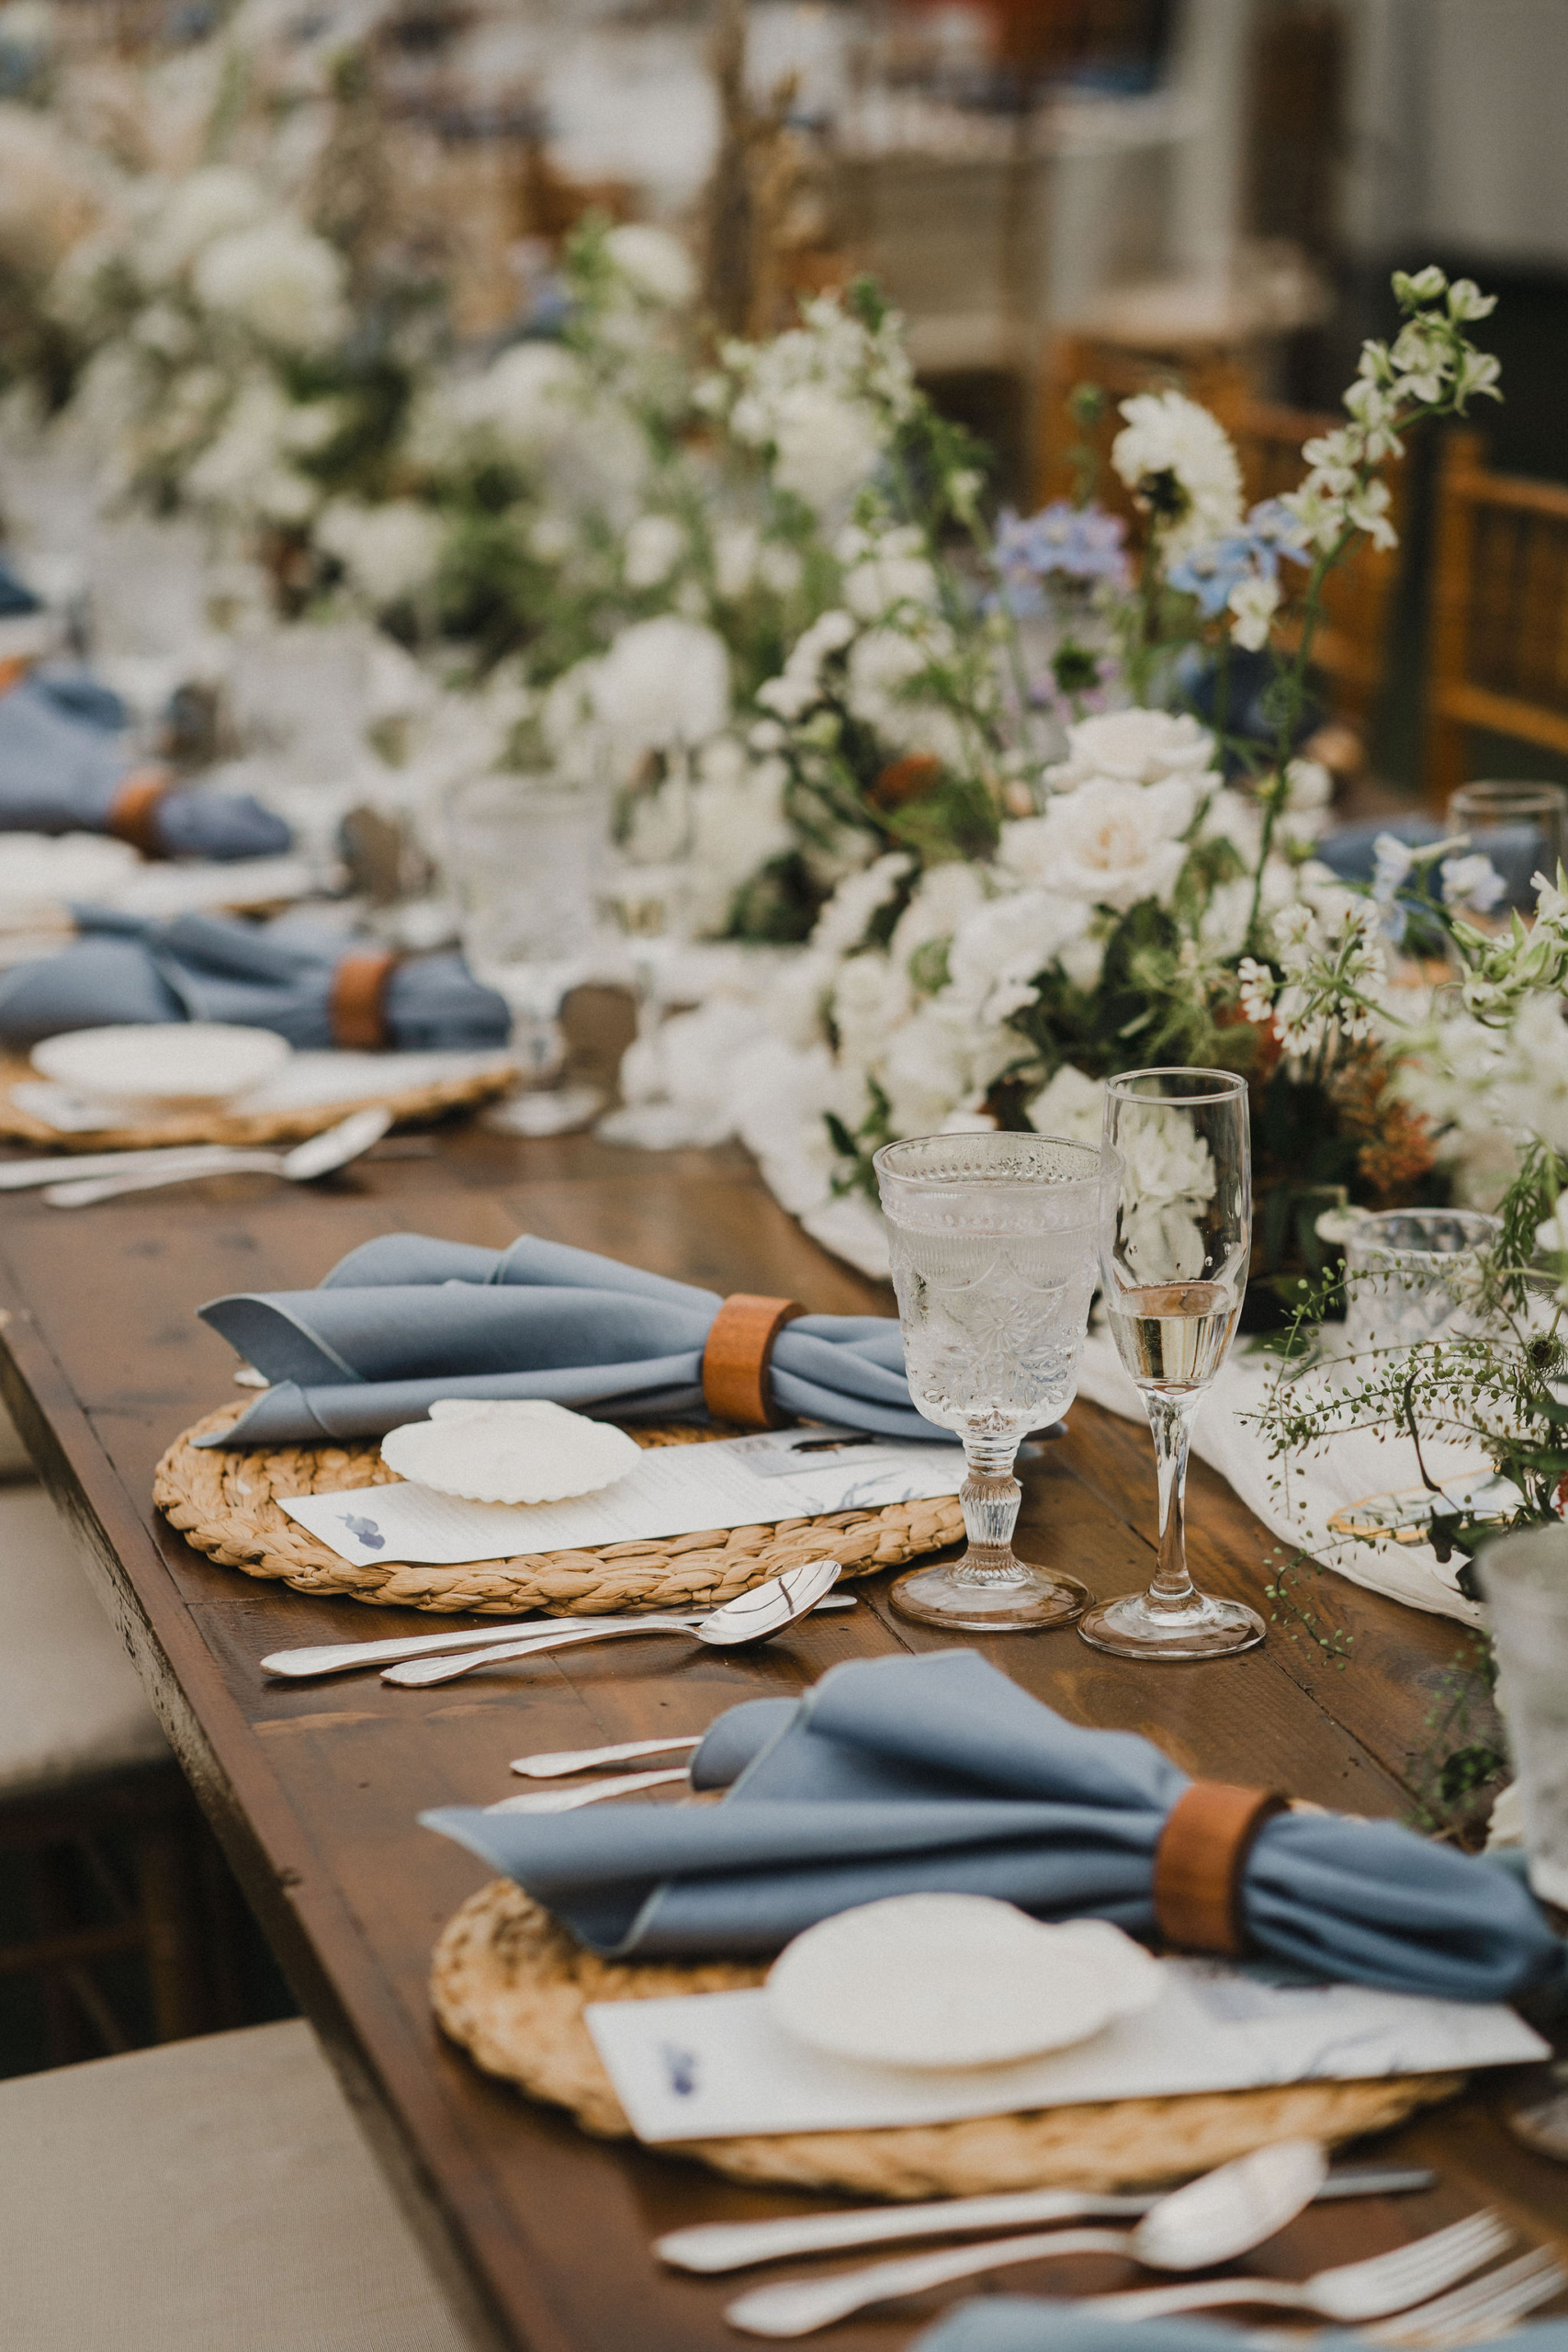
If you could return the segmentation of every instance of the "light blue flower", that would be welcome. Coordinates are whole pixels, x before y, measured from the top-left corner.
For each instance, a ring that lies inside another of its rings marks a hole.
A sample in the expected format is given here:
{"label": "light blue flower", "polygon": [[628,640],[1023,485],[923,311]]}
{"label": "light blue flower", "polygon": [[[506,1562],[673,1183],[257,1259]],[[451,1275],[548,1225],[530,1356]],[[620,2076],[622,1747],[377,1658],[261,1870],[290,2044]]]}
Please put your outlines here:
{"label": "light blue flower", "polygon": [[1120,588],[1129,584],[1130,570],[1124,547],[1125,526],[1122,519],[1095,505],[1077,507],[1057,500],[1026,519],[1009,508],[999,518],[993,552],[996,566],[1006,585],[1009,607],[1021,617],[1044,609],[1039,582],[1053,576],[1083,582],[1103,582]]}
{"label": "light blue flower", "polygon": [[1277,582],[1281,558],[1304,564],[1301,526],[1280,500],[1263,501],[1252,508],[1242,530],[1190,550],[1168,573],[1169,585],[1195,598],[1205,618],[1214,618],[1226,609],[1233,592],[1247,579],[1257,577]]}

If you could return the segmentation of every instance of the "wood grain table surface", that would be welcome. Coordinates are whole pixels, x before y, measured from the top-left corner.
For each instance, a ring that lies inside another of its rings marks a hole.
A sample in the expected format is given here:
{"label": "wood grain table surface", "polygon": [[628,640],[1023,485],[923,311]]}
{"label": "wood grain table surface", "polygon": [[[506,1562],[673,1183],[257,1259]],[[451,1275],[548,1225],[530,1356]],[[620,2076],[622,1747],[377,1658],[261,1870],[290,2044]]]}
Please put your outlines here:
{"label": "wood grain table surface", "polygon": [[[442,1136],[431,1156],[372,1161],[310,1193],[233,1176],[63,1215],[24,1193],[0,1203],[0,1371],[6,1398],[53,1494],[79,1529],[87,1559],[215,1830],[478,2345],[548,2352],[711,2352],[738,2342],[720,2316],[734,2284],[661,2271],[648,2242],[676,2223],[805,2210],[819,2200],[731,2186],[686,2163],[586,2138],[563,2118],[481,2076],[434,2030],[426,1994],[430,1951],[442,1925],[486,1875],[459,1848],[416,1826],[423,1806],[493,1801],[515,1787],[506,1764],[518,1752],[701,1729],[737,1700],[798,1690],[837,1660],[942,1645],[890,1613],[885,1577],[863,1586],[854,1616],[807,1623],[754,1657],[632,1641],[495,1669],[446,1690],[393,1690],[368,1675],[311,1686],[268,1683],[256,1660],[276,1646],[415,1630],[430,1621],[251,1579],[196,1555],[151,1507],[153,1464],[176,1432],[234,1394],[232,1354],[193,1312],[217,1293],[311,1285],[352,1246],[393,1228],[497,1246],[526,1229],[713,1287],[793,1295],[816,1311],[887,1311],[891,1297],[818,1250],[773,1202],[739,1148],[648,1157],[579,1139],[518,1143],[472,1129]],[[1391,1817],[1408,1813],[1411,1763],[1458,1629],[1334,1581],[1334,1610],[1355,1636],[1354,1661],[1340,1673],[1277,1627],[1261,1648],[1231,1662],[1142,1668],[1091,1651],[1069,1631],[1001,1636],[978,1645],[1016,1680],[1075,1721],[1147,1733],[1190,1772],[1275,1786],[1337,1808]],[[1425,2197],[1313,2211],[1257,2257],[1283,2275],[1382,2248],[1488,2201],[1568,2255],[1568,2171],[1528,2157],[1501,2129],[1495,2080],[1377,2148],[1438,2165],[1442,2186]],[[1066,1437],[1028,1467],[1021,1548],[1107,1594],[1144,1582],[1152,1565],[1154,1484],[1147,1431],[1079,1403]],[[1190,1493],[1190,1547],[1198,1577],[1263,1609],[1272,1541],[1215,1476],[1197,1466]],[[931,2299],[848,2323],[827,2339],[849,2352],[894,2352],[942,2307]],[[1099,2257],[1006,2273],[1009,2290],[1067,2293],[1123,2282],[1127,2266]]]}

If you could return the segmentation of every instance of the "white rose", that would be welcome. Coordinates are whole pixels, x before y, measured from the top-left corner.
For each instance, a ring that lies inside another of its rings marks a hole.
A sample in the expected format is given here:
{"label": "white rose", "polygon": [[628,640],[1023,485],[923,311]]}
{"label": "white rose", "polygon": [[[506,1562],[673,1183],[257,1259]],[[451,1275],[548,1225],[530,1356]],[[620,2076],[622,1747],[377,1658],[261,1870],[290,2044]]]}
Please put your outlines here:
{"label": "white rose", "polygon": [[1109,780],[1093,781],[1054,801],[1043,817],[1005,829],[1010,839],[1028,828],[1043,829],[1032,841],[1039,873],[1060,894],[1123,911],[1146,898],[1167,902],[1188,854],[1180,836],[1192,822],[1196,796],[1194,785],[1179,775],[1148,787]]}
{"label": "white rose", "polygon": [[667,614],[622,629],[598,665],[592,686],[594,712],[626,751],[696,746],[722,731],[729,718],[728,656],[723,641],[709,628]]}
{"label": "white rose", "polygon": [[693,300],[696,290],[696,273],[687,248],[670,232],[645,224],[630,223],[612,227],[604,240],[604,249],[613,266],[637,294],[652,303],[670,309],[680,308]]}
{"label": "white rose", "polygon": [[1157,784],[1172,775],[1197,775],[1208,771],[1213,763],[1214,738],[1190,715],[1135,707],[1089,718],[1068,727],[1068,758],[1046,771],[1046,780],[1055,791],[1069,791],[1093,777],[1104,777],[1146,785]]}
{"label": "white rose", "polygon": [[209,244],[220,237],[254,226],[265,220],[271,209],[266,191],[250,173],[221,164],[196,170],[181,181],[131,251],[138,275],[147,286],[162,284],[177,276]]}
{"label": "white rose", "polygon": [[337,250],[294,221],[277,219],[218,237],[200,253],[193,271],[194,288],[205,306],[239,318],[262,338],[283,348],[306,350],[332,341],[346,326],[345,288],[346,266]]}
{"label": "white rose", "polygon": [[757,437],[771,439],[774,449],[773,478],[780,488],[794,493],[820,516],[840,508],[874,471],[883,456],[883,435],[876,413],[862,402],[842,398],[821,383],[802,382],[784,391],[766,421],[767,430]]}
{"label": "white rose", "polygon": [[341,499],[324,508],[314,531],[318,544],[343,565],[355,587],[378,609],[386,610],[427,584],[438,568],[446,528],[436,512],[412,500],[395,500],[374,506]]}
{"label": "white rose", "polygon": [[1072,1064],[1065,1064],[1027,1107],[1026,1114],[1037,1133],[1097,1145],[1102,1136],[1105,1081],[1093,1079]]}
{"label": "white rose", "polygon": [[686,535],[681,525],[669,515],[650,514],[637,517],[626,534],[623,550],[623,571],[627,585],[636,591],[655,587],[669,577],[687,548]]}

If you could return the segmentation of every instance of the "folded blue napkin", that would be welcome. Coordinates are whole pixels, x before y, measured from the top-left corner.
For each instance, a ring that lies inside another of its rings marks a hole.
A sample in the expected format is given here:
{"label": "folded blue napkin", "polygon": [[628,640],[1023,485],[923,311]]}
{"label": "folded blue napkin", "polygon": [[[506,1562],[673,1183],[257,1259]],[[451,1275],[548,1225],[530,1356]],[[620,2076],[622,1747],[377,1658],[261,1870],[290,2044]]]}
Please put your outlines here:
{"label": "folded blue napkin", "polygon": [[[254,925],[226,918],[192,913],[164,924],[104,909],[76,908],[79,941],[54,956],[17,965],[0,978],[0,1043],[23,1047],[64,1031],[101,1025],[201,1020],[271,1028],[302,1049],[333,1046],[331,1006],[333,974],[346,946],[338,936],[276,938]],[[459,955],[446,954],[410,959],[392,968],[381,1002],[389,1044],[402,1050],[477,1049],[505,1045],[511,1018],[501,996],[475,981]]]}
{"label": "folded blue napkin", "polygon": [[[118,735],[119,716],[89,680],[31,674],[0,695],[0,831],[58,834],[72,831],[107,831],[115,801],[137,765],[128,755]],[[154,844],[165,854],[225,861],[282,853],[291,846],[289,826],[251,797],[221,795],[192,786],[170,788],[155,804],[150,821]]]}
{"label": "folded blue napkin", "polygon": [[[273,1385],[227,1430],[198,1444],[282,1444],[379,1434],[419,1417],[439,1397],[540,1398],[626,1419],[702,1413],[701,1358],[707,1333],[722,1302],[716,1293],[525,1234],[502,1252],[409,1234],[389,1234],[350,1252],[313,1291],[222,1297],[198,1310]],[[772,1392],[784,1413],[931,1442],[949,1438],[911,1407],[897,1322],[873,1317],[804,1316],[784,1326],[773,1346]]]}
{"label": "folded blue napkin", "polygon": [[[953,1650],[837,1666],[798,1701],[755,1702],[722,1718],[696,1753],[695,1783],[734,1782],[717,1806],[617,1805],[556,1819],[446,1808],[421,1817],[518,1882],[594,1951],[613,1956],[773,1952],[815,1921],[883,1897],[927,1890],[1004,1898],[1042,1919],[1097,1917],[1152,1940],[1151,1866],[1164,1821],[1190,1778],[1145,1738],[1072,1725],[971,1650]],[[1565,1955],[1528,1889],[1509,1873],[1391,1823],[1292,1812],[1267,1820],[1251,1848],[1241,1888],[1245,1924],[1259,1952],[1314,1974],[1404,1992],[1487,2001],[1506,1998],[1564,1969]]]}
{"label": "folded blue napkin", "polygon": [[[985,2295],[964,2302],[911,2341],[907,2352],[1235,2352],[1244,2339],[1235,2328],[1211,2320],[1176,2318],[1134,2322],[1103,2316],[1047,2299]],[[1558,2319],[1527,2326],[1474,2348],[1474,2352],[1568,2352],[1568,2320]],[[1310,2339],[1320,2352],[1363,2352],[1367,2339],[1350,2332],[1330,2331]]]}

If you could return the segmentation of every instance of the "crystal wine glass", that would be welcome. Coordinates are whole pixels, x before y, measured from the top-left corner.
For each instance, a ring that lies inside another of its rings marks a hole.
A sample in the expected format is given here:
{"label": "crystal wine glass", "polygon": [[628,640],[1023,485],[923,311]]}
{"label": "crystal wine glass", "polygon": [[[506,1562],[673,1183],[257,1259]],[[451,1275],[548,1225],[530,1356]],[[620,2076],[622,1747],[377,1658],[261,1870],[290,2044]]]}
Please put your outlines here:
{"label": "crystal wine glass", "polygon": [[604,1102],[598,1089],[552,1086],[566,1059],[559,1014],[566,994],[592,969],[595,913],[592,878],[608,827],[604,793],[543,775],[496,774],[473,779],[455,791],[446,809],[448,874],[458,905],[462,944],[474,977],[501,993],[513,1015],[512,1044],[522,1064],[524,1089],[490,1114],[490,1123],[525,1135],[555,1135],[586,1124]]}
{"label": "crystal wine glass", "polygon": [[1249,1116],[1246,1080],[1231,1073],[1197,1068],[1132,1072],[1111,1080],[1106,1099],[1100,1239],[1102,1284],[1111,1327],[1122,1362],[1143,1395],[1154,1436],[1158,1487],[1159,1546],[1156,1570],[1149,1589],[1097,1604],[1079,1623],[1081,1638],[1099,1648],[1131,1657],[1176,1661],[1231,1655],[1264,1639],[1265,1623],[1249,1607],[1198,1592],[1187,1570],[1184,1535],[1184,1489],[1191,1429],[1235,1334],[1245,1291],[1251,1241]]}
{"label": "crystal wine glass", "polygon": [[1100,1154],[1081,1142],[1010,1133],[979,1133],[913,1139],[885,1146],[874,1160],[887,1223],[910,1395],[922,1415],[963,1437],[968,1470],[960,1495],[969,1547],[956,1564],[912,1571],[893,1586],[892,1604],[903,1616],[952,1630],[995,1632],[1069,1623],[1090,1599],[1081,1583],[1020,1561],[1010,1546],[1022,1495],[1012,1467],[1022,1437],[1058,1418],[1074,1396],[1093,1283]]}

